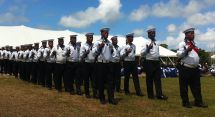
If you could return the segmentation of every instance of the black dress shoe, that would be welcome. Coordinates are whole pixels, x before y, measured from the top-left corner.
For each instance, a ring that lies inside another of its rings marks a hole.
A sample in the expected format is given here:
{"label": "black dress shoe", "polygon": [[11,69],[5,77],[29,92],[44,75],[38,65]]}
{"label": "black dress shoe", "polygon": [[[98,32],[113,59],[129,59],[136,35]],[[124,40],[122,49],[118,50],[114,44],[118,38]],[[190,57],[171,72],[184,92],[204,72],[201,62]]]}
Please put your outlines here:
{"label": "black dress shoe", "polygon": [[96,90],[93,90],[93,97],[94,99],[98,99],[98,94]]}
{"label": "black dress shoe", "polygon": [[125,91],[125,95],[131,95],[130,91]]}
{"label": "black dress shoe", "polygon": [[167,96],[163,95],[159,96],[157,96],[157,99],[162,100],[167,100],[169,98]]}
{"label": "black dress shoe", "polygon": [[208,105],[207,105],[203,103],[195,103],[194,106],[204,108],[208,108]]}
{"label": "black dress shoe", "polygon": [[140,92],[136,94],[138,95],[136,96],[140,96],[140,97],[144,96],[142,92]]}
{"label": "black dress shoe", "polygon": [[62,90],[60,89],[57,90],[59,91],[57,92],[62,93]]}
{"label": "black dress shoe", "polygon": [[117,89],[116,92],[121,93],[124,91],[121,89]]}
{"label": "black dress shoe", "polygon": [[155,97],[153,96],[148,96],[148,99],[155,99]]}
{"label": "black dress shoe", "polygon": [[98,99],[98,95],[94,95],[93,93],[93,97],[94,99]]}
{"label": "black dress shoe", "polygon": [[105,103],[106,105],[106,101],[104,100],[100,100],[100,103],[104,105]]}
{"label": "black dress shoe", "polygon": [[118,89],[114,90],[119,93],[121,91]]}
{"label": "black dress shoe", "polygon": [[91,98],[91,96],[90,95],[86,95],[86,98]]}
{"label": "black dress shoe", "polygon": [[70,91],[70,95],[75,95],[75,92],[74,91]]}
{"label": "black dress shoe", "polygon": [[65,89],[65,92],[69,92],[69,90],[67,89]]}
{"label": "black dress shoe", "polygon": [[77,93],[76,91],[77,95],[82,95],[81,91],[77,91]]}
{"label": "black dress shoe", "polygon": [[115,99],[111,99],[110,101],[109,99],[109,103],[113,105],[117,105],[118,104],[116,100]]}
{"label": "black dress shoe", "polygon": [[191,104],[188,102],[184,103],[181,105],[186,108],[192,108]]}

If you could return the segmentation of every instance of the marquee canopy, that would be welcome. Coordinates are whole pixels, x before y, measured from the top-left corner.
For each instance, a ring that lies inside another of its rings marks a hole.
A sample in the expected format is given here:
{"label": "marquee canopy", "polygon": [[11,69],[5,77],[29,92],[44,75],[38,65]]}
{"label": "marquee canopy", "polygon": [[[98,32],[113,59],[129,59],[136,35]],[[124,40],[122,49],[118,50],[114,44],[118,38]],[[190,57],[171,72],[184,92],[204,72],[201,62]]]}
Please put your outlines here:
{"label": "marquee canopy", "polygon": [[[73,34],[79,35],[77,37],[77,41],[84,43],[86,40],[85,34],[77,33],[78,32],[73,32],[69,30],[58,31],[54,30],[49,30],[39,29],[23,26],[25,25],[20,25],[22,26],[0,26],[0,45],[1,47],[6,45],[17,46],[25,44],[32,44],[36,42],[40,42],[43,40],[51,39],[55,39],[55,46],[57,43],[57,38],[60,37],[65,37],[65,46],[68,42],[69,44],[69,36]],[[133,42],[136,46],[137,47],[136,52],[137,55],[139,55],[141,50],[141,46],[148,41],[148,40],[142,37],[135,37]],[[161,57],[176,57],[176,53],[165,48],[160,46],[159,48]],[[121,46],[125,45],[125,37],[121,36],[118,36],[118,42],[119,46]],[[100,38],[100,36],[98,35],[94,35],[94,41]],[[108,36],[111,37],[113,36]]]}

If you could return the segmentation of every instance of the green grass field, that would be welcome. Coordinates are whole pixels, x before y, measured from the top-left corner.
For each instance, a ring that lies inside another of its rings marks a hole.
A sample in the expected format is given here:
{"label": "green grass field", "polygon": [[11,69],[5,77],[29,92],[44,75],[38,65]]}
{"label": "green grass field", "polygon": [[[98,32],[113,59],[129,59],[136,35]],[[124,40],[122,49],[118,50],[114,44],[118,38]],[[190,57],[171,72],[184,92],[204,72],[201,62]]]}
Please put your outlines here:
{"label": "green grass field", "polygon": [[[70,95],[64,92],[60,93],[54,90],[49,90],[45,88],[21,81],[9,76],[1,75],[0,78],[0,117],[56,117],[87,117],[85,116],[94,117],[100,117],[104,116],[117,117],[130,117],[132,116],[137,117],[141,117],[145,116],[149,117],[153,116],[158,117],[205,117],[203,116],[211,117],[215,117],[215,77],[208,76],[202,77],[202,92],[204,100],[210,107],[205,109],[201,108],[194,107],[191,109],[183,108],[181,105],[181,100],[179,94],[179,90],[178,79],[174,78],[162,79],[163,88],[163,92],[169,97],[168,101],[153,100],[149,100],[146,96],[140,97],[134,95],[130,96],[126,96],[121,93],[116,93],[116,99],[120,100],[118,105],[116,106],[108,104],[104,105],[101,105],[98,100],[92,99],[86,99],[84,96]],[[145,78],[141,78],[141,85],[142,91],[146,94]],[[131,91],[134,92],[133,82],[130,80]],[[190,93],[190,100],[193,101],[193,98]]]}

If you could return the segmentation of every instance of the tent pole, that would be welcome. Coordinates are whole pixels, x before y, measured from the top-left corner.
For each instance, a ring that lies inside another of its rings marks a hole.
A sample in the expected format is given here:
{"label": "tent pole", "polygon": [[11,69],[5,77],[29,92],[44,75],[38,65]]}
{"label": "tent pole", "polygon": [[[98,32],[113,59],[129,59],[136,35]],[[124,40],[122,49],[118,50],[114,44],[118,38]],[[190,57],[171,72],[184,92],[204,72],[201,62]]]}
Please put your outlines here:
{"label": "tent pole", "polygon": [[168,58],[174,67],[174,65],[175,65],[173,61],[168,57]]}
{"label": "tent pole", "polygon": [[162,62],[164,65],[164,62],[160,56],[161,63]]}

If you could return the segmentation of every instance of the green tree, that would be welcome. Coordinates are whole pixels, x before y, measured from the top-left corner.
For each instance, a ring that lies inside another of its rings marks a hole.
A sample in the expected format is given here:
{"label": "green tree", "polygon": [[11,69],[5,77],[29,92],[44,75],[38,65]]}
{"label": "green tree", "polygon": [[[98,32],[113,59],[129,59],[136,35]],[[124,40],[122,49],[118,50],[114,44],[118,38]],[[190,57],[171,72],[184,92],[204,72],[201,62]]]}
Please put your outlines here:
{"label": "green tree", "polygon": [[200,63],[202,63],[200,64],[209,63],[210,59],[210,57],[209,53],[205,51],[205,50],[200,48],[199,51]]}
{"label": "green tree", "polygon": [[160,46],[161,46],[168,49],[168,45],[166,44],[160,44]]}
{"label": "green tree", "polygon": [[176,52],[177,52],[177,49],[171,49],[171,51]]}

